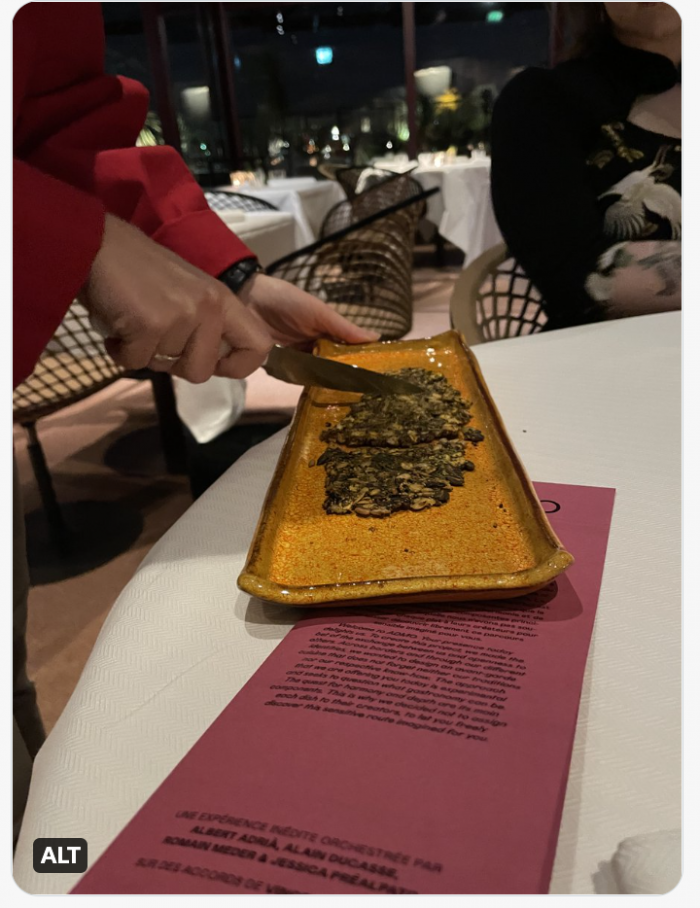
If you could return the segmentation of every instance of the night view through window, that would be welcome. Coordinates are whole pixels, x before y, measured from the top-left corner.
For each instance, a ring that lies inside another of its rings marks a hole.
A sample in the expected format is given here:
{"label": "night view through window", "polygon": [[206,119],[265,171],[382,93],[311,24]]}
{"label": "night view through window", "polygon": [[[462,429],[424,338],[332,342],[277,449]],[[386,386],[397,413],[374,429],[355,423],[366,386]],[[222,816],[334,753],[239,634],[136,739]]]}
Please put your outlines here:
{"label": "night view through window", "polygon": [[[549,52],[549,17],[544,3],[389,3],[223,4],[235,102],[234,138],[227,134],[224,103],[208,51],[211,44],[210,28],[197,3],[159,4],[165,25],[168,98],[176,113],[182,151],[191,168],[206,182],[237,167],[293,175],[313,174],[322,163],[365,164],[378,157],[407,154],[412,147],[421,152],[455,151],[467,155],[475,146],[488,145],[491,110],[500,89],[522,67],[547,64]],[[155,4],[104,4],[107,27],[108,64],[113,71],[131,75],[153,88],[154,80],[144,36],[141,7]],[[411,29],[415,94],[406,93],[406,27]],[[146,141],[163,140],[155,95]],[[411,7],[411,22],[407,24],[405,7]]]}

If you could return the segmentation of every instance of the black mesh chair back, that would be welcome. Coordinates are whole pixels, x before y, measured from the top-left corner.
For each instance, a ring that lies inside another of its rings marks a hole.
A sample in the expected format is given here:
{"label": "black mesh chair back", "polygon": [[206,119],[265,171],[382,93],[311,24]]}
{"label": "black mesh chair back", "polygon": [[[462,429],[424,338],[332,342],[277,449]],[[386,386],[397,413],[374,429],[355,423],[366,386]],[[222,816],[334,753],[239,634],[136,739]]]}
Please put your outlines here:
{"label": "black mesh chair back", "polygon": [[541,295],[518,262],[509,255],[504,243],[485,252],[466,268],[455,284],[450,305],[452,326],[461,331],[470,346],[489,341],[538,333],[546,329],[547,323],[546,307]]}
{"label": "black mesh chair back", "polygon": [[[90,396],[123,378],[150,380],[153,389],[167,471],[176,475],[186,471],[186,458],[182,428],[177,415],[171,375],[148,370],[128,371],[117,365],[107,354],[103,338],[91,325],[87,310],[76,300],[41,356],[31,376],[13,391],[13,421],[22,425],[27,435],[27,451],[43,506],[45,522],[34,523],[35,511],[26,518],[35,531],[29,534],[33,582],[51,582],[80,574],[96,567],[126,550],[142,531],[143,519],[139,513],[112,502],[74,501],[60,506],[37,429],[37,421]],[[45,547],[42,542],[45,537],[51,543]],[[109,526],[109,534],[104,535],[105,524]]]}
{"label": "black mesh chair back", "polygon": [[288,281],[322,299],[355,324],[378,332],[383,340],[403,337],[411,328],[413,315],[412,270],[416,226],[425,208],[425,199],[438,190],[432,189],[407,199],[345,228],[270,265],[266,272]]}
{"label": "black mesh chair back", "polygon": [[278,211],[276,206],[265,200],[239,193],[224,191],[206,191],[204,194],[210,208],[215,211],[237,210],[247,212],[270,211]]}
{"label": "black mesh chair back", "polygon": [[[423,188],[418,181],[406,174],[392,174],[389,179],[385,179],[347,200],[337,203],[327,214],[321,227],[320,237],[326,237],[404,202],[421,198],[424,194]],[[423,200],[419,220],[425,214],[426,204]]]}
{"label": "black mesh chair back", "polygon": [[[52,339],[43,352],[31,375],[13,391],[13,422],[21,424],[27,433],[27,449],[47,519],[49,536],[58,554],[58,561],[53,565],[61,576],[75,567],[79,573],[102,562],[85,557],[81,542],[74,551],[71,547],[77,528],[83,534],[76,537],[87,543],[91,537],[92,526],[69,527],[57,498],[36,426],[37,421],[94,394],[122,378],[150,380],[153,389],[167,471],[176,475],[186,471],[186,459],[182,429],[177,412],[171,377],[167,374],[148,370],[128,371],[117,365],[107,354],[103,338],[91,325],[88,313],[80,302],[74,301]],[[74,519],[82,521],[94,513],[77,505],[67,507]],[[142,524],[141,520],[129,524],[129,532],[140,533]],[[95,557],[102,558],[103,550],[98,545]],[[123,542],[122,529],[114,536]],[[79,553],[74,560],[70,552]]]}
{"label": "black mesh chair back", "polygon": [[69,310],[54,336],[43,353],[32,375],[13,391],[13,420],[24,425],[33,423],[40,418],[87,397],[121,378],[125,373],[107,354],[103,339],[90,324],[88,313],[80,303],[75,301]]}

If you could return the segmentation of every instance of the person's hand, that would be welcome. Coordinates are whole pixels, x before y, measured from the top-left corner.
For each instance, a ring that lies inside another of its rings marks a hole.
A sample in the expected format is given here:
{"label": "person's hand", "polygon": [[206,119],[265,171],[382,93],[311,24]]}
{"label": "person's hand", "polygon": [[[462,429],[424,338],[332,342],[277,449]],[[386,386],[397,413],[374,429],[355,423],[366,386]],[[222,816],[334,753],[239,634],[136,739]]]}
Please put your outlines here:
{"label": "person's hand", "polygon": [[[87,281],[79,297],[108,336],[106,344],[109,353],[117,363],[128,369],[150,368],[171,373],[194,382],[204,382],[215,373],[233,378],[243,378],[260,366],[274,342],[262,319],[254,314],[222,283],[196,268],[120,219],[107,214],[102,245],[94,261]],[[219,360],[222,338],[230,351],[223,360]]]}
{"label": "person's hand", "polygon": [[264,274],[256,274],[246,281],[239,294],[248,311],[258,319],[276,343],[287,346],[306,346],[321,336],[350,344],[366,343],[378,340],[379,334],[359,327],[346,319],[327,304],[290,283]]}

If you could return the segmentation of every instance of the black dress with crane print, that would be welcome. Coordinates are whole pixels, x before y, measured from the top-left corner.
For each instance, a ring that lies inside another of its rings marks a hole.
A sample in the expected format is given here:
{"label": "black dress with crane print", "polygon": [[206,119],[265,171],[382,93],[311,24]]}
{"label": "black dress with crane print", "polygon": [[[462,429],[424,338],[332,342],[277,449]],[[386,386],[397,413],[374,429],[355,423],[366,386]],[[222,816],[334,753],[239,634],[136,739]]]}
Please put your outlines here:
{"label": "black dress with crane print", "polygon": [[586,161],[594,174],[592,178],[603,219],[603,231],[612,243],[631,240],[680,240],[681,234],[681,140],[649,131],[629,121],[604,124],[601,128],[601,141]]}
{"label": "black dress with crane print", "polygon": [[562,63],[552,69],[532,67],[520,72],[504,87],[495,104],[492,125],[492,198],[498,223],[509,250],[542,295],[548,330],[608,318],[610,312],[604,295],[610,263],[618,244],[638,240],[671,241],[681,239],[681,140],[648,128],[649,124],[667,122],[664,116],[651,116],[652,111],[670,111],[660,99],[668,93],[679,94],[680,71],[671,60],[659,54],[625,46],[610,37],[591,55]]}

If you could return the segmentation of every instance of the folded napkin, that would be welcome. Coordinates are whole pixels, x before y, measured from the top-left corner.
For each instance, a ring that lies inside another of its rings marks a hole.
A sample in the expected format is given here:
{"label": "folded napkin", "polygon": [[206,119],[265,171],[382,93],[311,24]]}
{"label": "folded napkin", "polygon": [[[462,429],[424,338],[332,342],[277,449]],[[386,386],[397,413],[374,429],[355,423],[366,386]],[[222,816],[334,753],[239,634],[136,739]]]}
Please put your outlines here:
{"label": "folded napkin", "polygon": [[629,894],[666,894],[673,890],[680,881],[682,851],[680,830],[670,830],[630,837],[620,843],[612,860],[612,870],[620,893]]}
{"label": "folded napkin", "polygon": [[174,378],[177,411],[180,418],[189,429],[198,443],[203,444],[211,441],[230,428],[236,423],[244,411],[246,398],[246,381],[215,376],[203,383],[194,385],[178,377]]}

